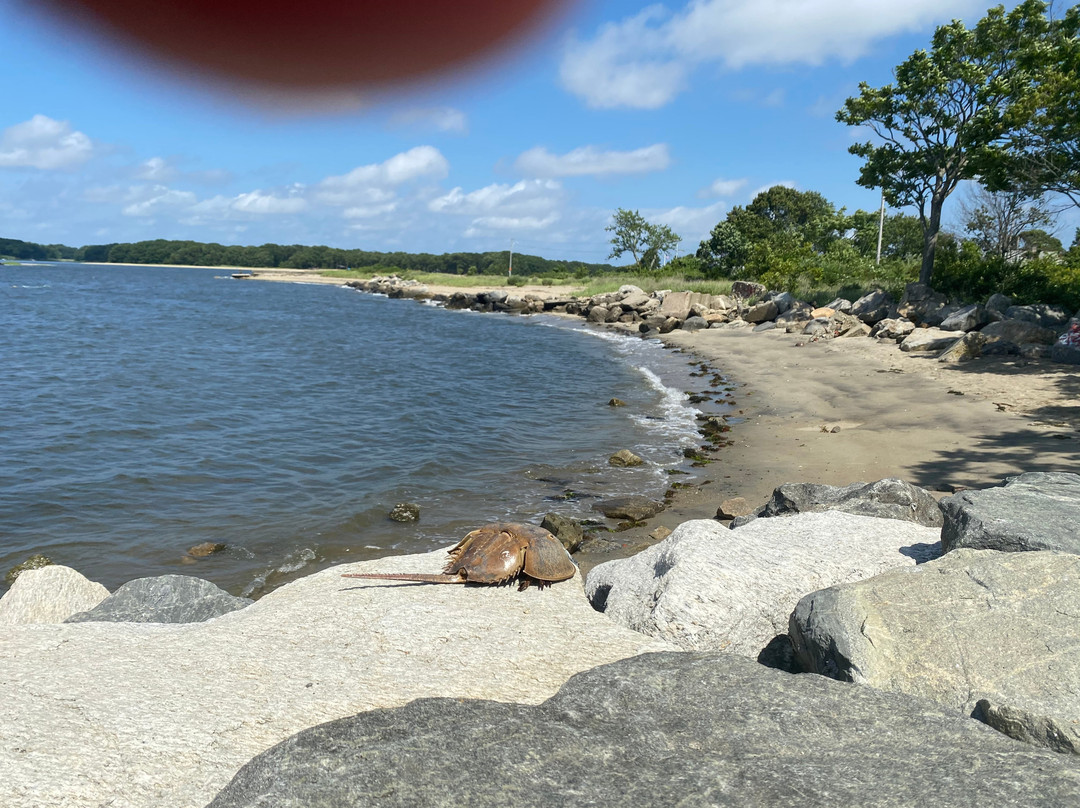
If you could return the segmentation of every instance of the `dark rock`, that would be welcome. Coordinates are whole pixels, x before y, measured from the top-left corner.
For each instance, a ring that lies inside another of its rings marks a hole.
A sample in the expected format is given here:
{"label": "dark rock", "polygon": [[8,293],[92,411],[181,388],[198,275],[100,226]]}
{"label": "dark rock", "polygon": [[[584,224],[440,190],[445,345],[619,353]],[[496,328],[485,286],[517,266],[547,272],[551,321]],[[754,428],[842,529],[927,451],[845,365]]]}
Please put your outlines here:
{"label": "dark rock", "polygon": [[598,501],[593,505],[593,509],[603,513],[606,517],[616,519],[625,519],[636,522],[650,518],[664,509],[663,504],[643,496],[634,495]]}
{"label": "dark rock", "polygon": [[661,334],[667,334],[677,329],[682,325],[682,321],[674,317],[668,317],[659,325],[658,329]]}
{"label": "dark rock", "polygon": [[383,806],[506,808],[702,806],[770,806],[892,808],[911,806],[961,808],[1036,804],[1041,808],[1074,808],[1080,788],[1080,767],[1072,759],[1015,743],[985,726],[920,699],[845,685],[815,676],[795,676],[725,653],[670,652],[635,656],[573,676],[554,697],[538,706],[465,699],[419,699],[402,707],[371,711],[306,729],[266,751],[244,765],[207,808],[325,808]]}
{"label": "dark rock", "polygon": [[609,406],[616,407],[621,407],[626,406],[626,402],[625,402],[620,399],[613,397],[608,402]]}
{"label": "dark rock", "polygon": [[555,513],[547,513],[541,524],[542,528],[548,531],[558,539],[569,553],[575,553],[582,543],[584,536],[581,524],[575,520]]}
{"label": "dark rock", "polygon": [[947,552],[961,547],[1007,551],[1053,550],[1080,555],[1080,475],[1066,472],[1031,472],[1010,478],[1003,487],[963,491],[942,500],[944,523],[942,534],[943,549]]}
{"label": "dark rock", "polygon": [[1069,313],[1059,306],[1054,306],[1046,304],[1036,304],[1023,306],[1013,306],[1008,308],[1005,313],[1007,318],[1028,321],[1045,328],[1053,328],[1065,324],[1069,319]]}
{"label": "dark rock", "polygon": [[837,298],[830,302],[823,308],[827,308],[847,314],[850,314],[853,303],[851,301],[843,298]]}
{"label": "dark rock", "polygon": [[780,292],[772,295],[770,299],[776,304],[779,314],[783,314],[789,311],[797,302],[793,295],[788,292]]}
{"label": "dark rock", "polygon": [[891,315],[894,309],[894,302],[891,296],[883,290],[877,289],[856,300],[851,307],[850,314],[868,325],[873,325]]}
{"label": "dark rock", "polygon": [[731,290],[731,295],[736,298],[746,300],[762,297],[768,290],[763,284],[742,280],[733,282]]}
{"label": "dark rock", "polygon": [[225,543],[203,542],[188,549],[187,554],[192,557],[199,558],[222,552],[226,549]]}
{"label": "dark rock", "polygon": [[753,513],[735,520],[732,524],[733,528],[739,527],[755,518],[784,516],[800,513],[834,510],[857,515],[902,520],[937,528],[944,523],[941,508],[930,492],[899,479],[887,478],[871,483],[856,482],[843,487],[806,483],[788,483],[774,489],[771,500]]}
{"label": "dark rock", "polygon": [[754,326],[753,331],[756,332],[762,332],[775,329],[777,326],[776,322],[766,321]]}
{"label": "dark rock", "polygon": [[1016,344],[1027,343],[1053,344],[1057,336],[1054,330],[1042,327],[1030,321],[1006,319],[990,323],[983,328],[980,332],[990,343],[1004,341]]}
{"label": "dark rock", "polygon": [[42,554],[36,554],[31,556],[24,561],[10,568],[5,575],[5,583],[11,585],[18,577],[23,572],[27,570],[39,569],[45,566],[53,565],[54,562],[48,557]]}
{"label": "dark rock", "polygon": [[166,575],[133,580],[123,585],[93,609],[73,615],[63,622],[198,623],[231,612],[253,603],[251,599],[232,596],[212,583],[195,577],[175,575]]}
{"label": "dark rock", "polygon": [[939,325],[945,317],[941,313],[948,301],[945,295],[936,292],[927,285],[919,283],[914,283],[906,285],[898,310],[900,315],[917,323],[925,323],[931,325]]}
{"label": "dark rock", "polygon": [[1050,353],[1049,357],[1052,361],[1062,363],[1076,365],[1080,365],[1080,346],[1070,345],[1056,343],[1050,347]]}
{"label": "dark rock", "polygon": [[987,315],[991,321],[998,321],[1006,319],[1006,310],[1013,305],[1013,301],[1008,297],[999,293],[994,293],[987,301],[985,307]]}
{"label": "dark rock", "polygon": [[990,550],[960,549],[922,565],[889,571],[867,580],[831,587],[804,597],[792,613],[789,630],[799,660],[808,671],[877,688],[932,699],[965,715],[988,718],[996,728],[1024,741],[1080,755],[1080,655],[1077,651],[1080,614],[1080,556],[1047,552],[1006,553]]}
{"label": "dark rock", "polygon": [[709,328],[710,323],[702,317],[698,316],[691,316],[682,323],[682,329],[686,331],[695,331]]}
{"label": "dark rock", "polygon": [[951,313],[940,324],[941,330],[970,332],[980,328],[989,322],[989,318],[984,307],[978,304],[970,304]]}
{"label": "dark rock", "polygon": [[414,503],[404,502],[395,505],[388,514],[388,518],[397,522],[405,523],[418,521],[420,517],[420,506]]}
{"label": "dark rock", "polygon": [[587,322],[600,323],[606,323],[609,315],[609,310],[601,306],[594,306],[589,311],[587,318]]}

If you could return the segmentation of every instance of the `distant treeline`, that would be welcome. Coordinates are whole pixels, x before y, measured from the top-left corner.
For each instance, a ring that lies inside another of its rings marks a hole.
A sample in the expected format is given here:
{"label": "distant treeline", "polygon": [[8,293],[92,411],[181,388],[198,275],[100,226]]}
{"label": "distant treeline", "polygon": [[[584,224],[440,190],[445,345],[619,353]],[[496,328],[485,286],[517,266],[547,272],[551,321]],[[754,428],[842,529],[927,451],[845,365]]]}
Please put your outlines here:
{"label": "distant treeline", "polygon": [[[73,248],[62,245],[44,245],[9,239],[0,239],[0,256],[32,260],[69,260],[91,262],[178,265],[338,269],[393,269],[454,274],[505,275],[509,269],[510,251],[475,253],[463,252],[440,254],[349,250],[318,246],[265,244],[260,246],[228,246],[215,243],[162,240],[94,245]],[[513,254],[514,275],[544,276],[595,275],[620,271],[617,267],[607,264],[555,261],[527,254]]]}

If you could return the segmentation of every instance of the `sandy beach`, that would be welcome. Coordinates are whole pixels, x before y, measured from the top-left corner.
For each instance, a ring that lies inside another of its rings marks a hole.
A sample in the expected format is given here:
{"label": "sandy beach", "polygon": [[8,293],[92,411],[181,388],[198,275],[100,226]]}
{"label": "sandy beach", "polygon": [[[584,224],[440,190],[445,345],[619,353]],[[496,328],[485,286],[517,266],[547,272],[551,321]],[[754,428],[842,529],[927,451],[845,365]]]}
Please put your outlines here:
{"label": "sandy beach", "polygon": [[[776,486],[793,481],[839,485],[896,476],[943,497],[963,488],[987,487],[1025,471],[1074,471],[1080,467],[1080,368],[1046,361],[994,356],[957,364],[938,363],[934,355],[902,353],[893,342],[859,337],[816,342],[777,329],[756,333],[747,330],[711,329],[692,333],[676,331],[663,337],[673,362],[706,362],[736,385],[735,397],[742,422],[732,427],[730,445],[721,449],[710,464],[695,470],[696,485],[680,489],[667,509],[641,526],[610,536],[615,545],[609,552],[577,556],[583,569],[616,556],[633,553],[656,541],[648,536],[658,525],[672,529],[687,519],[713,518],[721,501],[743,496],[753,508],[764,503]],[[307,270],[258,270],[258,279],[291,282],[342,283]],[[514,292],[548,297],[573,294],[572,287],[516,287]],[[481,291],[488,287],[429,287],[431,294]]]}

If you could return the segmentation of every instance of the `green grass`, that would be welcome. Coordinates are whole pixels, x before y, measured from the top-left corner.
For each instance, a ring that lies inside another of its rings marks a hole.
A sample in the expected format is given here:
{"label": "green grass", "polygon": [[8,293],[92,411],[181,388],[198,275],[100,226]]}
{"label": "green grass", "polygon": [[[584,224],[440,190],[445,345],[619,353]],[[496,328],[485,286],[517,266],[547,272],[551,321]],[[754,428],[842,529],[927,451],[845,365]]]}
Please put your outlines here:
{"label": "green grass", "polygon": [[582,290],[576,293],[580,298],[617,291],[621,286],[629,284],[637,286],[647,293],[662,290],[687,291],[713,295],[730,294],[732,282],[728,280],[712,280],[688,279],[682,276],[661,276],[620,275],[601,277],[588,282]]}

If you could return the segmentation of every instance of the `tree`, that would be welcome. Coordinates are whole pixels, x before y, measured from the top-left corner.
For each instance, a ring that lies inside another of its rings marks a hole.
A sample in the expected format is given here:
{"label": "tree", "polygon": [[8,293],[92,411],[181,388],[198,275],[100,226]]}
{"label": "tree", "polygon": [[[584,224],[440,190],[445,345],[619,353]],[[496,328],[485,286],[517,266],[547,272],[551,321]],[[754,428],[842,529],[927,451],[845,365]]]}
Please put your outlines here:
{"label": "tree", "polygon": [[[892,213],[885,216],[882,237],[882,258],[906,259],[921,255],[923,243],[922,227],[918,217],[900,213]],[[869,258],[876,258],[880,220],[880,211],[871,211],[857,210],[848,218],[848,227],[851,243],[862,256]]]}
{"label": "tree", "polygon": [[650,224],[637,210],[631,211],[619,208],[615,212],[612,224],[605,227],[605,231],[615,233],[610,242],[613,248],[608,258],[617,258],[629,251],[637,266],[646,271],[653,271],[659,268],[663,254],[672,251],[682,240],[669,226]]}
{"label": "tree", "polygon": [[878,141],[851,145],[850,152],[865,159],[857,183],[867,188],[881,188],[892,207],[916,207],[924,231],[920,282],[930,284],[944,203],[962,180],[973,178],[997,159],[1030,103],[1030,97],[1040,83],[1035,60],[1028,58],[1047,32],[1046,4],[1040,0],[1026,0],[1006,15],[1002,6],[995,7],[970,30],[959,19],[936,29],[929,52],[920,49],[895,69],[895,83],[876,89],[861,82],[859,95],[848,99],[836,117],[841,123],[870,127]]}
{"label": "tree", "polygon": [[961,208],[965,218],[965,230],[970,233],[984,255],[994,255],[1004,260],[1012,260],[1018,257],[1021,235],[1054,222],[1042,198],[1031,200],[1024,193],[1016,191],[1005,191],[993,192],[981,187],[975,187]]}
{"label": "tree", "polygon": [[725,220],[718,223],[712,230],[708,238],[701,241],[695,256],[702,261],[702,268],[708,277],[732,277],[738,269],[744,265],[749,254],[749,242],[731,221]]}
{"label": "tree", "polygon": [[741,234],[748,243],[762,242],[778,235],[795,236],[797,241],[805,242],[816,252],[823,253],[831,242],[841,236],[845,228],[843,211],[839,211],[820,193],[813,191],[801,191],[782,185],[776,185],[756,195],[750,204],[745,207],[737,206],[731,209],[726,218]]}
{"label": "tree", "polygon": [[1022,56],[1026,70],[1041,77],[1033,92],[1027,96],[1025,105],[1015,112],[1015,129],[1010,138],[1007,151],[992,161],[986,175],[987,182],[993,189],[1022,190],[1032,195],[1049,192],[1061,194],[1080,207],[1080,59],[1080,6],[1072,6],[1061,19],[1048,22],[1046,31]]}

